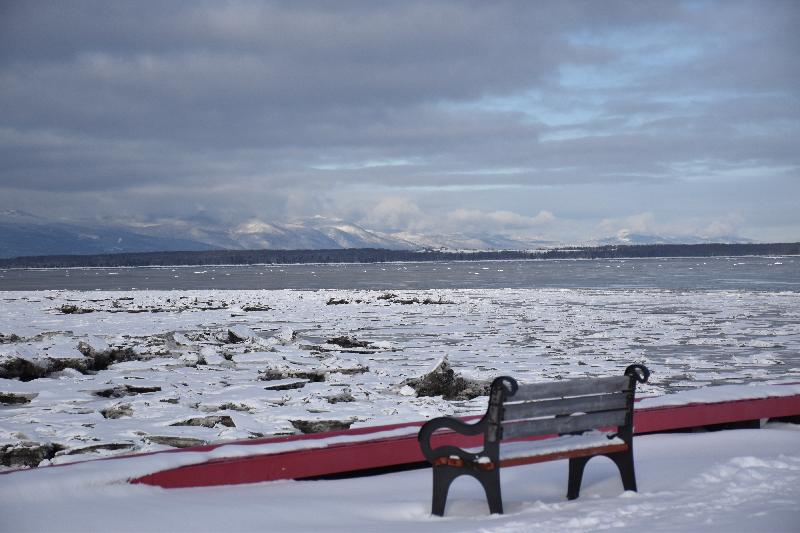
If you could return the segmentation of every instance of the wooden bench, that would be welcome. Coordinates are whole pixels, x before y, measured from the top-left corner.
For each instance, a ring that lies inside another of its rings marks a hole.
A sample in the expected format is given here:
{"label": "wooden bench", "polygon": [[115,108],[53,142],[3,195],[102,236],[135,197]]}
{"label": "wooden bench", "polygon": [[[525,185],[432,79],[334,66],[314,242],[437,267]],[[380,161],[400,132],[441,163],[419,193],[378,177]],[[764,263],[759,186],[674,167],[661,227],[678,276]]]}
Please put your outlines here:
{"label": "wooden bench", "polygon": [[[488,411],[477,423],[469,424],[452,417],[441,417],[429,421],[420,428],[418,438],[423,454],[433,466],[433,485],[432,514],[443,516],[448,492],[452,480],[461,475],[474,476],[484,488],[491,513],[503,513],[500,485],[500,468],[569,458],[569,469],[567,499],[578,498],[584,469],[588,460],[597,455],[607,456],[618,466],[625,490],[636,490],[632,443],[633,431],[633,407],[636,383],[646,383],[650,373],[646,366],[635,364],[627,367],[623,376],[578,379],[547,383],[520,385],[512,378],[505,376],[496,378],[491,384]],[[483,435],[483,447],[476,449],[463,449],[449,444],[431,448],[431,439],[436,431],[442,429],[468,436]],[[542,439],[547,434],[555,437]]]}

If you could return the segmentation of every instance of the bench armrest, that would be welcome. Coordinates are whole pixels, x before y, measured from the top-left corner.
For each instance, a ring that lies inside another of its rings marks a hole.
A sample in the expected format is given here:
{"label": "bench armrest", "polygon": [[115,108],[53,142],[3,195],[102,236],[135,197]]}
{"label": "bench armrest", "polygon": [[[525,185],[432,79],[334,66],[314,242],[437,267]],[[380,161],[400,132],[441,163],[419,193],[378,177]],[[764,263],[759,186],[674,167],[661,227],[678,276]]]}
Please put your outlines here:
{"label": "bench armrest", "polygon": [[630,376],[638,382],[642,384],[646,383],[649,379],[650,373],[649,369],[645,366],[640,364],[632,364],[627,367],[624,372],[624,375]]}
{"label": "bench armrest", "polygon": [[442,446],[432,449],[430,442],[432,436],[434,432],[440,429],[449,429],[459,434],[467,436],[478,435],[485,432],[486,428],[486,421],[482,419],[476,423],[470,424],[464,422],[456,418],[450,417],[439,417],[426,422],[421,428],[418,434],[418,438],[422,452],[426,459],[432,463],[436,458],[446,456],[454,455],[466,459],[471,458],[474,454],[466,452],[458,447],[450,445]]}

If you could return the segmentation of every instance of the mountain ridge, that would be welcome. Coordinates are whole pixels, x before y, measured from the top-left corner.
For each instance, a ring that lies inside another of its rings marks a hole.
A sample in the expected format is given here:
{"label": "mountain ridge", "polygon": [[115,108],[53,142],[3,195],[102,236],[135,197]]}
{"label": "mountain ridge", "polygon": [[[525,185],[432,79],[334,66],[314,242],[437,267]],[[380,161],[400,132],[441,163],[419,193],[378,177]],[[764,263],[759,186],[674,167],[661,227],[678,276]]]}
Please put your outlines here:
{"label": "mountain ridge", "polygon": [[[225,250],[319,250],[368,248],[395,250],[531,250],[566,245],[552,240],[511,236],[496,232],[474,230],[460,234],[414,233],[407,231],[383,232],[370,229],[346,220],[316,216],[288,222],[267,222],[254,217],[229,228],[215,222],[165,219],[148,222],[118,220],[82,221],[47,218],[15,209],[1,209],[0,214],[0,258],[64,255],[91,255],[120,253],[179,252]],[[716,241],[695,236],[669,237],[628,233],[581,243],[585,246],[651,244],[702,244]],[[752,241],[734,236],[718,238],[716,242],[747,243]]]}

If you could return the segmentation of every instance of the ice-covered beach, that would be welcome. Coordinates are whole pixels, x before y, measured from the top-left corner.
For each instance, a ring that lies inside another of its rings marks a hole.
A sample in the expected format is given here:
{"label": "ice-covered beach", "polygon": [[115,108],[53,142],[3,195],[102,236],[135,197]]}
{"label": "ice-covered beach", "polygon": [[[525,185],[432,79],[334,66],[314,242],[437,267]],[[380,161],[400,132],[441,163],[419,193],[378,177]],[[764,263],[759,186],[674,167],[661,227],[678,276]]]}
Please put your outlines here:
{"label": "ice-covered beach", "polygon": [[783,292],[549,289],[479,289],[414,291],[253,291],[3,292],[0,392],[4,399],[0,440],[7,466],[68,462],[95,456],[256,437],[418,420],[444,414],[463,414],[481,411],[483,398],[418,397],[404,380],[421,376],[445,356],[457,374],[480,382],[506,373],[528,382],[621,372],[631,362],[645,362],[654,374],[639,394],[654,395],[717,384],[768,383],[800,379],[800,292]]}

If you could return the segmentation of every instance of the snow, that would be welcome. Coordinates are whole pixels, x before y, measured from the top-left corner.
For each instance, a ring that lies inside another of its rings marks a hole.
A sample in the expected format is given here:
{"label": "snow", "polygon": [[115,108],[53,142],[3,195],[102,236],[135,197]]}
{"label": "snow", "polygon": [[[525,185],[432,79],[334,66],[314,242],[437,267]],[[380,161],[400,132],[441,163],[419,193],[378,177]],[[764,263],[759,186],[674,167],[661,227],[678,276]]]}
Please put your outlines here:
{"label": "snow", "polygon": [[655,408],[696,403],[708,403],[791,396],[800,394],[800,383],[784,383],[779,386],[754,384],[742,385],[725,385],[695,389],[657,397],[644,398],[635,405],[637,409]]}
{"label": "snow", "polygon": [[[611,446],[624,445],[625,443],[622,439],[600,432],[588,432],[580,435],[568,435],[541,440],[531,441],[503,442],[500,448],[500,460],[507,460],[540,456],[575,450],[580,450],[604,446]],[[466,450],[474,453],[481,452],[480,448]]]}
{"label": "snow", "polygon": [[505,469],[501,472],[505,515],[490,515],[480,485],[464,476],[451,487],[445,519],[429,515],[431,472],[426,469],[370,477],[327,481],[285,481],[213,488],[167,489],[118,482],[138,468],[127,459],[100,461],[0,475],[0,514],[3,530],[17,532],[52,531],[175,531],[285,531],[289,532],[460,531],[499,532],[617,530],[676,531],[797,531],[800,515],[800,427],[787,424],[769,424],[763,429],[684,434],[649,435],[635,438],[634,447],[639,493],[623,492],[614,464],[603,458],[592,459],[586,470],[580,499],[566,501],[566,460]]}

